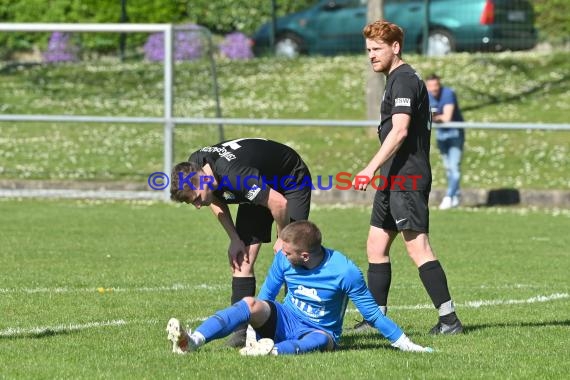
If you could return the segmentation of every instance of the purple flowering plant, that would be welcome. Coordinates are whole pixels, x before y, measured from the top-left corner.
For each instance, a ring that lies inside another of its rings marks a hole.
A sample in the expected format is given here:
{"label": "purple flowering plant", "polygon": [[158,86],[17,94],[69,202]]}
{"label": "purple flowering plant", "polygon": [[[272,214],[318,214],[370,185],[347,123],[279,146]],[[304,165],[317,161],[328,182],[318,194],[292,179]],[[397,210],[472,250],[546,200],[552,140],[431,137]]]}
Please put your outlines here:
{"label": "purple flowering plant", "polygon": [[249,38],[244,34],[240,32],[235,32],[228,34],[220,45],[220,50],[221,54],[230,59],[248,59],[253,58],[253,53],[251,47],[251,42]]}
{"label": "purple flowering plant", "polygon": [[79,60],[78,57],[79,48],[71,39],[71,34],[57,31],[51,34],[48,44],[47,51],[43,55],[44,62],[75,62]]}
{"label": "purple flowering plant", "polygon": [[[202,39],[202,34],[198,26],[193,24],[183,26],[183,30],[179,30],[174,33],[174,57],[176,61],[193,60],[202,57],[204,50],[204,45]],[[162,61],[164,58],[164,38],[163,33],[154,33],[149,36],[144,46],[145,58],[150,61]]]}

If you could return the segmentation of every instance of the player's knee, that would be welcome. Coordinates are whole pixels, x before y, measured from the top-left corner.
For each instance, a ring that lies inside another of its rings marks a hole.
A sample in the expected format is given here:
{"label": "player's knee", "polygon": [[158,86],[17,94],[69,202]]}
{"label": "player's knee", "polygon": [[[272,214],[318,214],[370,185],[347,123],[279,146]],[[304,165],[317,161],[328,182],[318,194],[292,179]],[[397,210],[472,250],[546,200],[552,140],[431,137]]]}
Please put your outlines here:
{"label": "player's knee", "polygon": [[247,305],[251,314],[257,314],[266,310],[268,307],[265,302],[250,296],[249,296],[242,299]]}
{"label": "player's knee", "polygon": [[329,334],[320,331],[316,331],[314,335],[315,342],[317,343],[319,350],[324,351],[329,351],[334,349],[334,342],[332,338]]}
{"label": "player's knee", "polygon": [[256,300],[254,297],[248,296],[249,297],[244,297],[242,300],[247,304],[250,311],[251,312],[253,308],[254,308],[257,301]]}
{"label": "player's knee", "polygon": [[379,258],[384,257],[389,255],[389,246],[385,240],[374,236],[369,236],[367,240],[367,253],[368,257]]}
{"label": "player's knee", "polygon": [[408,254],[409,256],[416,265],[418,267],[429,261],[432,261],[437,259],[435,255],[432,250],[430,248],[426,249],[422,249],[414,250],[412,251],[408,250]]}
{"label": "player's knee", "polygon": [[253,303],[249,304],[250,310],[250,318],[249,322],[254,328],[259,327],[265,324],[271,315],[271,308],[267,302],[256,299],[254,299]]}

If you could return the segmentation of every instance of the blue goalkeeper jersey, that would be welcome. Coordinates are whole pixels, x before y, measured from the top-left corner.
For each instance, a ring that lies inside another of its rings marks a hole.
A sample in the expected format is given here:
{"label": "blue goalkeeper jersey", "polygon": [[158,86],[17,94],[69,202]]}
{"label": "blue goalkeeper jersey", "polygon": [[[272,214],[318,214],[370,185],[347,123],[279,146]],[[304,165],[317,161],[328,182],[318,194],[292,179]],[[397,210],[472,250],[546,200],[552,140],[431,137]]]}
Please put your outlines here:
{"label": "blue goalkeeper jersey", "polygon": [[290,264],[285,255],[280,251],[276,254],[266,279],[258,296],[258,299],[274,301],[283,283],[287,284],[288,291],[282,305],[308,325],[327,332],[338,342],[342,332],[343,319],[349,299],[353,302],[365,319],[376,327],[387,338],[392,342],[398,339],[402,334],[402,330],[392,321],[382,314],[366,285],[362,273],[353,262],[340,252],[323,247],[325,255],[320,265],[312,269],[308,269]]}

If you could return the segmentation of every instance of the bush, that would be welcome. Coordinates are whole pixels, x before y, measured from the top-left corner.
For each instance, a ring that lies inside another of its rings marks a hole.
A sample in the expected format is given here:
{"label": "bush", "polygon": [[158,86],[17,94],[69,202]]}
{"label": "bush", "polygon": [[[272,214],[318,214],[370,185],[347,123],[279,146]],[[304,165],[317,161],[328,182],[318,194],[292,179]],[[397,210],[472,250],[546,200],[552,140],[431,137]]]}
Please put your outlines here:
{"label": "bush", "polygon": [[[188,8],[188,18],[205,26],[215,33],[222,34],[236,31],[240,31],[248,35],[252,34],[260,25],[270,20],[271,16],[271,0],[241,0],[223,1],[201,0],[192,0]],[[277,6],[277,16],[283,15],[300,10],[314,4],[316,0],[276,0]]]}
{"label": "bush", "polygon": [[70,40],[72,34],[61,32],[53,32],[50,38],[47,51],[43,55],[44,62],[73,62],[78,61],[78,55],[79,50],[78,46],[74,44],[72,40]]}
{"label": "bush", "polygon": [[232,59],[249,59],[254,57],[251,47],[250,39],[242,33],[238,32],[234,32],[227,35],[220,45],[220,53],[227,58]]}
{"label": "bush", "polygon": [[[0,17],[3,22],[83,23],[119,23],[121,16],[121,1],[114,0],[0,0]],[[185,22],[188,18],[186,10],[190,5],[190,0],[127,1],[127,9],[128,21],[134,23],[170,23],[177,24]],[[0,34],[0,53],[5,56],[9,56],[12,52],[20,50],[31,50],[35,45],[43,49],[47,46],[49,34],[40,33],[10,32]],[[107,53],[118,49],[119,34],[115,33],[81,33],[82,48],[99,53]],[[148,33],[128,33],[128,45],[132,47],[141,47],[148,37]]]}
{"label": "bush", "polygon": [[[271,0],[237,0],[229,1],[193,0],[173,0],[127,1],[128,23],[170,23],[174,24],[199,23],[217,34],[222,34],[239,31],[249,35],[271,17]],[[0,0],[0,18],[1,22],[88,23],[116,23],[120,21],[121,15],[120,0]],[[0,54],[6,56],[15,51],[22,50],[30,50],[35,46],[45,47],[48,43],[49,34],[43,33],[9,32],[0,34]],[[114,33],[82,33],[82,47],[96,53],[107,53],[118,49],[118,35]],[[277,0],[278,7],[277,11],[278,15],[286,14],[306,7],[315,0]],[[141,47],[149,36],[144,33],[130,34],[128,36],[128,47]]]}
{"label": "bush", "polygon": [[534,0],[533,4],[536,15],[536,25],[539,30],[541,39],[551,42],[568,42],[570,39],[570,2],[567,0]]}
{"label": "bush", "polygon": [[[192,60],[200,58],[203,54],[204,45],[202,39],[203,32],[200,31],[200,27],[196,25],[191,24],[183,27],[185,30],[176,31],[174,34],[174,59],[177,61]],[[164,58],[164,38],[163,33],[157,33],[150,35],[144,46],[145,56],[146,59],[152,61],[162,61]]]}
{"label": "bush", "polygon": [[[219,34],[224,34],[238,31],[250,36],[261,24],[271,20],[271,0],[243,0],[223,1],[201,0],[167,0],[137,1],[127,0],[128,23],[170,23],[174,24],[199,23],[213,32]],[[116,23],[120,21],[121,15],[120,0],[0,0],[0,19],[4,22],[57,22],[80,23]],[[566,0],[532,0],[536,14],[536,24],[541,33],[541,38],[553,41],[568,39],[570,35],[570,2]],[[45,47],[48,43],[48,33],[33,33],[11,32],[0,34],[0,54],[5,56],[16,50],[30,50],[35,46]],[[91,52],[106,53],[118,49],[118,35],[114,33],[83,33],[81,46]],[[303,9],[315,3],[315,0],[277,0],[277,17]],[[132,49],[142,46],[149,37],[146,33],[128,34],[128,46]]]}

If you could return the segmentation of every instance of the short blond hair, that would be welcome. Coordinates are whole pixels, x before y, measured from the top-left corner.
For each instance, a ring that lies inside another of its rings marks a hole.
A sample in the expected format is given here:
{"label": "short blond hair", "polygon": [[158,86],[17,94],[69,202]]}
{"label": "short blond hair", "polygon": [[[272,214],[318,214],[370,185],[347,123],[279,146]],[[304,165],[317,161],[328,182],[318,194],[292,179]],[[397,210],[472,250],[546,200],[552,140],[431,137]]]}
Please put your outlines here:
{"label": "short blond hair", "polygon": [[280,232],[279,237],[285,242],[290,245],[292,249],[299,253],[304,252],[308,252],[312,254],[317,254],[321,251],[322,237],[321,231],[319,229],[314,223],[306,220],[296,221],[289,224]]}

